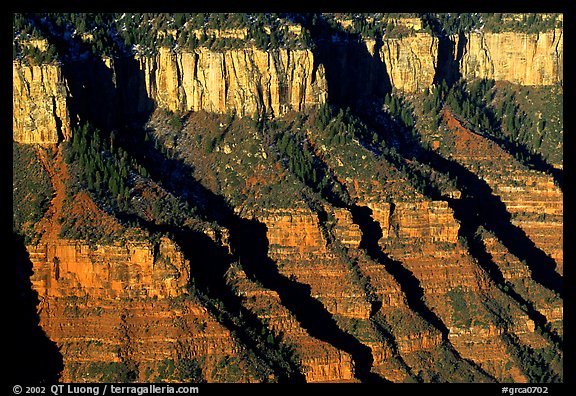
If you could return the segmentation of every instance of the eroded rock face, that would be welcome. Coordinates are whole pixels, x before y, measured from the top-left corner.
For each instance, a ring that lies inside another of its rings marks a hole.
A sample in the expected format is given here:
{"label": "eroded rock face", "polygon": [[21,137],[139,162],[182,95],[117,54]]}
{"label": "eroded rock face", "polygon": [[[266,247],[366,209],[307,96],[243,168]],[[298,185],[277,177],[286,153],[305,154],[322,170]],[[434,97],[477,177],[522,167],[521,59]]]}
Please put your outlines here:
{"label": "eroded rock face", "polygon": [[160,48],[156,58],[145,58],[140,60],[149,97],[154,99],[157,106],[174,111],[203,110],[218,113],[235,113],[240,117],[266,113],[278,116],[290,110],[301,111],[324,103],[328,98],[323,65],[315,66],[312,52],[308,50],[296,50],[280,49],[267,52],[253,48],[216,52],[203,48],[190,52],[175,53],[166,48]]}
{"label": "eroded rock face", "polygon": [[13,140],[20,143],[56,144],[63,138],[67,138],[71,136],[69,111],[67,102],[69,97],[67,85],[59,65],[51,64],[36,66],[31,66],[15,61],[13,65]]}
{"label": "eroded rock face", "polygon": [[175,297],[183,293],[189,280],[189,265],[170,240],[163,238],[156,253],[149,242],[133,242],[125,246],[112,246],[98,245],[95,249],[81,242],[61,240],[52,241],[28,248],[36,276],[32,280],[36,290],[44,297],[81,297],[88,296],[107,299],[144,297],[149,298],[160,298]]}
{"label": "eroded rock face", "polygon": [[[453,44],[452,59],[457,61],[458,73],[467,80],[483,78],[507,81],[523,85],[543,86],[557,84],[563,80],[563,29],[556,29],[550,31],[533,34],[514,32],[493,33],[489,32],[470,32],[461,37],[457,36],[449,37]],[[375,40],[366,40],[366,47],[372,56],[378,56],[384,67],[392,88],[408,93],[419,92],[426,88],[431,88],[437,73],[441,72],[451,60],[440,58],[447,55],[439,53],[439,39],[427,33],[420,32],[401,38],[383,39],[379,54],[375,54]]]}
{"label": "eroded rock face", "polygon": [[222,359],[231,359],[240,364],[239,376],[234,380],[244,382],[262,381],[256,379],[239,355],[241,348],[232,334],[215,319],[202,304],[188,293],[190,264],[171,240],[163,237],[155,248],[150,242],[130,242],[125,246],[102,246],[91,247],[78,241],[56,240],[36,246],[27,246],[33,267],[32,283],[40,298],[39,314],[44,332],[60,347],[64,360],[63,381],[84,382],[104,381],[117,378],[105,376],[127,367],[133,370],[134,380],[147,382],[173,374],[165,366],[170,367],[183,358],[195,361],[202,372],[201,377],[211,382],[225,382],[233,380],[215,367],[222,365]]}
{"label": "eroded rock face", "polygon": [[[563,80],[563,29],[557,29],[535,34],[512,32],[490,33],[469,33],[464,36],[464,51],[459,63],[460,72],[465,79],[484,78],[498,80],[504,80],[523,85],[553,85]],[[458,37],[453,37],[456,49],[460,45]]]}
{"label": "eroded rock face", "polygon": [[396,203],[392,206],[390,203],[382,202],[367,202],[365,205],[371,209],[374,220],[380,224],[382,235],[381,244],[391,238],[397,238],[405,240],[422,241],[421,240],[451,243],[456,243],[459,226],[453,216],[453,212],[445,201],[436,201],[420,200],[418,201],[401,201]]}
{"label": "eroded rock face", "polygon": [[331,314],[354,318],[369,318],[371,305],[362,298],[363,294],[359,286],[349,279],[349,274],[345,262],[327,249],[327,243],[322,231],[316,214],[309,210],[303,209],[292,210],[288,209],[279,211],[271,211],[260,219],[267,227],[267,237],[270,243],[269,256],[277,261],[280,273],[289,278],[293,278],[301,283],[311,286],[311,295],[317,297]]}
{"label": "eroded rock face", "polygon": [[386,66],[386,68],[392,87],[408,93],[417,92],[432,86],[438,62],[438,39],[430,34],[424,33],[416,33],[415,35],[405,37],[398,39],[385,39],[380,50],[380,56]]}
{"label": "eroded rock face", "polygon": [[[311,51],[280,49],[268,52],[252,48],[216,52],[203,48],[190,52],[175,53],[162,46],[155,57],[137,59],[140,74],[134,69],[129,61],[115,61],[109,58],[93,63],[80,62],[69,67],[69,78],[73,79],[76,92],[77,110],[85,113],[110,127],[119,119],[126,115],[144,114],[152,110],[150,106],[164,108],[173,111],[206,111],[218,113],[234,113],[240,117],[262,115],[280,116],[291,110],[303,111],[325,103],[327,99],[327,89],[323,65],[316,65]],[[71,136],[68,82],[59,65],[28,66],[14,61],[13,70],[13,139],[21,143],[56,143]],[[83,70],[92,70],[91,74],[86,74]]]}
{"label": "eroded rock face", "polygon": [[[493,33],[489,32],[470,32],[461,37],[453,35],[450,39],[453,43],[453,59],[458,61],[458,71],[462,77],[468,80],[483,78],[507,81],[523,85],[543,86],[557,84],[563,80],[563,29],[557,29],[533,34],[514,32]],[[439,39],[427,33],[416,33],[412,35],[396,39],[384,39],[379,53],[392,87],[407,93],[419,92],[426,88],[432,87],[436,74],[442,70],[450,60],[439,58]],[[368,40],[366,44],[370,53],[374,56],[374,42]]]}
{"label": "eroded rock face", "polygon": [[300,324],[291,311],[284,306],[277,292],[265,288],[250,280],[242,269],[234,266],[228,274],[232,279],[236,293],[242,297],[245,306],[262,320],[267,321],[274,334],[282,337],[282,342],[294,349],[302,367],[302,372],[306,382],[328,382],[337,381],[342,382],[355,381],[354,374],[354,366],[350,355],[319,339],[311,336]]}
{"label": "eroded rock face", "polygon": [[[140,77],[127,76],[125,71],[117,73],[118,62],[108,58],[102,60],[98,75],[111,81],[96,82],[89,91],[100,92],[99,86],[106,87],[110,102],[97,102],[102,106],[118,103],[108,109],[119,114],[103,116],[108,123],[125,114],[146,113],[153,106],[181,112],[202,110],[219,113],[235,113],[240,117],[266,114],[280,117],[290,110],[303,111],[327,102],[328,88],[324,66],[316,63],[312,51],[282,49],[263,51],[253,47],[218,52],[203,48],[192,51],[174,52],[168,48],[160,47],[156,56],[136,59]],[[452,36],[454,52],[451,59],[439,59],[439,38],[423,32],[397,39],[384,39],[381,47],[377,49],[375,40],[366,40],[364,50],[355,61],[342,59],[337,62],[342,72],[366,73],[362,78],[355,77],[362,87],[343,84],[344,89],[335,86],[331,89],[341,98],[381,92],[389,81],[390,87],[411,94],[431,87],[437,74],[445,67],[446,62],[458,61],[459,73],[466,79],[484,78],[507,81],[524,85],[553,85],[563,81],[563,29],[556,29],[551,31],[531,34],[513,32],[491,33],[469,33],[461,37]],[[71,135],[68,83],[59,65],[28,66],[14,61],[13,68],[13,139],[22,143],[55,143]],[[74,98],[85,102],[82,106],[92,115],[90,104],[102,98]],[[352,56],[357,49],[337,51],[343,59]],[[85,83],[81,81],[76,96],[85,94],[80,87]],[[77,67],[86,68],[81,61]]]}

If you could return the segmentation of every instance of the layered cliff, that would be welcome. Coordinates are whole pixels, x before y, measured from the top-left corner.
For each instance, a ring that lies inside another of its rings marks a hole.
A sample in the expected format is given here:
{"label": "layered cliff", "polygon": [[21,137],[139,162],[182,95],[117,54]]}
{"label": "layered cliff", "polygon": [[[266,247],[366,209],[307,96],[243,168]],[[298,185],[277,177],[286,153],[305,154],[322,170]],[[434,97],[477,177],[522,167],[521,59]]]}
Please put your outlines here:
{"label": "layered cliff", "polygon": [[125,246],[99,246],[95,249],[74,241],[58,240],[36,246],[29,249],[35,272],[39,276],[31,281],[42,297],[83,297],[89,295],[93,298],[110,299],[122,299],[138,297],[162,298],[179,296],[184,292],[189,278],[188,274],[189,268],[171,242],[166,239],[160,242],[155,253],[153,246],[145,242],[132,242]]}
{"label": "layered cliff", "polygon": [[[42,302],[39,307],[40,319],[45,332],[60,348],[64,357],[64,370],[60,379],[73,382],[115,381],[122,382],[130,380],[149,381],[164,380],[176,374],[185,379],[186,373],[175,373],[174,364],[184,360],[195,361],[204,379],[217,382],[235,379],[226,376],[225,370],[214,370],[222,363],[218,360],[226,357],[244,366],[238,354],[239,346],[227,329],[223,328],[187,290],[190,266],[170,240],[164,238],[155,246],[147,242],[131,242],[125,246],[99,246],[95,248],[77,241],[59,240],[28,247],[34,273],[31,280]],[[243,373],[251,370],[244,367],[235,380],[251,381]]]}
{"label": "layered cliff", "polygon": [[311,336],[301,325],[291,311],[284,306],[278,292],[265,288],[260,284],[250,280],[242,269],[236,266],[229,271],[227,275],[237,294],[242,297],[245,305],[260,318],[268,323],[275,336],[281,337],[284,343],[294,349],[299,359],[306,382],[355,382],[354,375],[354,366],[350,354],[340,350],[326,342]]}
{"label": "layered cliff", "polygon": [[15,60],[13,64],[13,140],[21,143],[56,144],[62,139],[71,136],[70,118],[68,104],[69,94],[66,80],[63,75],[61,67],[57,64],[27,65]]}
{"label": "layered cliff", "polygon": [[[384,36],[379,44],[374,39],[365,39],[367,55],[357,50],[359,59],[367,58],[363,62],[367,75],[363,78],[373,86],[364,90],[367,95],[373,93],[374,87],[388,80],[391,87],[406,93],[414,93],[429,88],[443,76],[453,78],[457,75],[467,80],[482,79],[501,80],[528,86],[544,86],[557,84],[563,80],[563,29],[556,29],[535,33],[527,33],[508,31],[501,32],[475,31],[443,38],[421,31],[397,38],[388,38]],[[451,48],[451,52],[440,48],[441,44],[445,48]],[[356,67],[348,66],[349,71]]]}
{"label": "layered cliff", "polygon": [[166,48],[160,48],[157,57],[140,59],[140,63],[145,79],[148,96],[154,100],[157,106],[174,111],[197,111],[202,110],[218,113],[235,113],[240,117],[258,114],[267,114],[279,116],[291,110],[300,111],[312,108],[326,102],[327,92],[323,65],[316,65],[311,51],[282,49],[265,51],[253,47],[241,49],[216,52],[203,48],[190,52],[174,52]]}

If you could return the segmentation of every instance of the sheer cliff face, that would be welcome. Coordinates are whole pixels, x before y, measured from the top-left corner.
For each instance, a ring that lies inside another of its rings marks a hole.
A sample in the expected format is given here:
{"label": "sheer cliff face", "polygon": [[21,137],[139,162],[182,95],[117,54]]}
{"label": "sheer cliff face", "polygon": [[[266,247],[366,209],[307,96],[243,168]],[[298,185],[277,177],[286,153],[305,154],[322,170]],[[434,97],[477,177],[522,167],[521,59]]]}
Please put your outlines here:
{"label": "sheer cliff face", "polygon": [[369,39],[360,44],[353,40],[342,42],[325,41],[319,50],[320,56],[330,70],[328,77],[331,98],[334,102],[348,104],[357,99],[382,95],[390,88],[407,93],[417,93],[432,87],[433,83],[446,77],[455,78],[460,76],[468,80],[483,78],[508,81],[523,85],[553,85],[563,80],[562,64],[563,60],[562,29],[534,34],[512,32],[494,33],[472,33],[446,38],[441,38],[422,32],[398,38],[383,38],[381,42]]}
{"label": "sheer cliff face", "polygon": [[68,91],[66,81],[62,74],[60,66],[49,64],[38,66],[30,66],[24,65],[19,62],[13,62],[13,140],[21,143],[35,143],[44,144],[57,143],[63,138],[67,138],[71,135],[68,103]]}
{"label": "sheer cliff face", "polygon": [[380,51],[380,56],[385,64],[392,86],[399,90],[409,93],[422,91],[424,88],[431,87],[435,75],[438,62],[438,39],[430,34],[424,33],[417,33],[417,34],[399,39],[387,39],[383,40],[383,45]]}
{"label": "sheer cliff face", "polygon": [[[267,113],[279,116],[291,109],[299,111],[324,103],[327,99],[327,87],[323,64],[316,68],[312,52],[308,50],[289,50],[283,49],[267,52],[253,48],[216,52],[202,49],[191,52],[173,53],[162,47],[156,57],[139,60],[146,80],[147,93],[160,106],[174,111],[203,110],[220,113],[235,112],[241,116]],[[463,45],[463,51],[458,62],[459,72],[465,79],[485,78],[508,81],[524,85],[553,85],[563,80],[563,30],[555,30],[534,34],[510,32],[494,33],[469,33],[462,37],[451,36],[454,50]],[[417,33],[400,39],[384,39],[380,48],[376,48],[374,41],[366,41],[366,47],[371,56],[376,57],[383,63],[384,69],[366,66],[374,73],[386,73],[392,87],[408,93],[421,91],[432,86],[435,76],[448,60],[439,58],[439,39],[427,33]],[[387,77],[383,75],[367,78],[372,84]]]}
{"label": "sheer cliff face", "polygon": [[140,60],[146,81],[146,86],[149,97],[155,100],[157,106],[175,111],[197,111],[202,110],[218,113],[235,113],[240,117],[264,113],[279,116],[290,110],[301,111],[324,103],[327,98],[327,92],[323,66],[314,64],[313,53],[308,50],[294,50],[282,49],[270,51],[264,51],[253,48],[215,52],[205,49],[200,49],[193,52],[174,53],[165,48],[161,48],[156,58]]}
{"label": "sheer cliff face", "polygon": [[[190,52],[174,52],[161,47],[156,56],[137,59],[140,76],[127,76],[125,71],[118,73],[116,64],[110,61],[104,62],[109,72],[100,74],[108,81],[92,82],[95,86],[89,92],[100,92],[99,86],[105,86],[111,101],[99,103],[99,107],[119,103],[109,109],[120,114],[150,112],[150,104],[173,111],[205,111],[219,113],[235,113],[240,117],[266,114],[280,116],[291,110],[300,111],[312,108],[328,101],[328,87],[324,66],[314,59],[313,51],[283,49],[264,51],[252,48],[216,52],[203,48]],[[553,85],[563,80],[563,30],[557,30],[535,34],[507,32],[499,33],[469,33],[462,37],[452,37],[454,52],[458,48],[463,48],[458,61],[459,73],[466,79],[485,78],[508,81],[524,85]],[[439,39],[426,33],[396,39],[384,39],[379,49],[372,40],[366,42],[365,51],[360,60],[340,59],[340,72],[332,78],[342,87],[332,87],[338,97],[354,96],[370,94],[388,80],[392,88],[409,93],[419,92],[432,86],[435,76],[459,55],[452,53],[453,60],[439,58]],[[58,65],[27,66],[14,61],[13,70],[13,135],[15,141],[25,143],[55,143],[70,136],[69,82]],[[102,98],[88,97],[84,90],[79,88],[76,99],[93,116],[95,102]],[[360,88],[346,83],[346,79],[362,82]],[[113,90],[140,86],[142,89],[123,92]],[[348,49],[340,53],[353,56]],[[368,73],[361,77],[349,74]],[[84,86],[83,80],[73,86]],[[115,118],[109,115],[105,122]]]}
{"label": "sheer cliff face", "polygon": [[[523,85],[553,85],[563,80],[563,30],[558,29],[550,31],[532,34],[510,32],[494,33],[470,33],[464,36],[464,51],[460,63],[460,70],[463,77],[467,79],[484,78],[498,80],[504,80]],[[455,49],[459,46],[458,37],[454,37]]]}
{"label": "sheer cliff face", "polygon": [[[462,46],[462,53],[459,60],[457,53],[452,54],[453,59],[457,60],[459,72],[466,80],[482,78],[507,81],[523,85],[554,85],[563,80],[563,30],[557,29],[551,31],[532,34],[512,32],[492,33],[468,33],[462,36],[451,36],[454,51]],[[397,39],[384,39],[379,58],[384,62],[392,87],[407,93],[417,92],[431,87],[438,69],[443,67],[447,59],[440,59],[438,50],[439,42],[437,38],[426,33],[417,34]]]}
{"label": "sheer cliff face", "polygon": [[[138,59],[139,73],[126,74],[127,67],[106,58],[101,64],[93,65],[80,62],[69,67],[69,75],[65,76],[60,65],[27,66],[14,61],[13,70],[13,140],[22,143],[56,143],[71,136],[68,79],[74,79],[76,110],[97,118],[104,125],[109,125],[125,114],[142,114],[151,110],[150,105],[175,111],[198,111],[203,110],[216,113],[234,113],[240,117],[266,114],[280,116],[291,110],[302,111],[321,105],[327,101],[327,90],[323,64],[316,65],[311,50],[294,50],[282,49],[271,51],[264,51],[253,48],[215,52],[204,48],[191,52],[176,53],[161,47],[155,57]],[[94,76],[101,81],[90,80],[90,76]],[[142,91],[133,87],[146,87]],[[102,102],[104,94],[108,99]]]}
{"label": "sheer cliff face", "polygon": [[[34,273],[31,281],[40,298],[39,314],[43,329],[49,337],[57,343],[63,355],[64,365],[61,380],[74,382],[127,381],[122,377],[115,377],[124,370],[133,369],[133,380],[145,382],[171,375],[174,370],[165,370],[182,359],[197,362],[203,378],[210,382],[246,382],[263,381],[254,376],[255,370],[241,355],[243,347],[231,332],[215,319],[202,303],[188,293],[190,265],[174,242],[167,238],[163,238],[156,244],[140,241],[130,241],[124,246],[89,246],[81,242],[58,239],[28,247]],[[236,377],[227,375],[221,367],[224,358],[230,364],[238,365]],[[337,360],[331,364],[341,367],[345,366]]]}

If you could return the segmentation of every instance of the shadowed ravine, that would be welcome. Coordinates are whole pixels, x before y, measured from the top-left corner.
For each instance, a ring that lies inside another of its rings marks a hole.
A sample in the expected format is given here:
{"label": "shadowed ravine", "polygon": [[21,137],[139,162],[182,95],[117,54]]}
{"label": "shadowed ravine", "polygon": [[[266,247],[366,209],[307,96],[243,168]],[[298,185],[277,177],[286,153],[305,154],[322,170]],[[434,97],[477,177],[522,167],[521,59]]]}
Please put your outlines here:
{"label": "shadowed ravine", "polygon": [[562,287],[563,282],[562,277],[555,271],[556,265],[555,261],[543,251],[526,235],[525,231],[512,223],[512,218],[505,205],[500,198],[492,194],[492,190],[486,182],[463,166],[451,160],[446,159],[433,152],[427,152],[425,158],[426,162],[441,172],[453,175],[458,183],[458,188],[465,193],[463,199],[458,200],[446,198],[450,206],[454,211],[454,217],[462,223],[461,232],[470,238],[478,227],[482,226],[493,233],[513,255],[526,262],[531,272],[533,280],[552,291],[562,296],[563,292]]}
{"label": "shadowed ravine", "polygon": [[[231,258],[226,249],[216,244],[207,236],[197,233],[186,233],[180,232],[175,235],[175,240],[191,263],[191,280],[195,288],[199,291],[198,295],[205,306],[222,325],[231,330],[239,340],[270,366],[278,377],[280,382],[304,382],[304,377],[294,362],[286,356],[278,356],[281,351],[278,341],[271,345],[263,345],[261,341],[255,339],[255,335],[262,334],[265,326],[259,318],[242,304],[242,299],[236,295],[226,282],[226,271],[230,268]],[[223,305],[223,310],[213,302],[220,301]]]}
{"label": "shadowed ravine", "polygon": [[5,372],[6,377],[15,384],[19,383],[26,384],[48,384],[57,382],[63,368],[63,356],[55,343],[49,339],[40,325],[40,321],[38,309],[40,302],[38,294],[33,288],[30,278],[33,266],[23,240],[20,236],[12,233],[12,241],[13,257],[10,264],[9,295],[12,313],[9,317],[13,320],[8,328],[9,332],[9,339],[12,347],[8,349],[8,372]]}
{"label": "shadowed ravine", "polygon": [[[532,279],[538,283],[561,296],[563,295],[562,287],[563,281],[562,276],[555,271],[556,263],[552,258],[536,245],[520,227],[513,224],[511,216],[501,198],[493,194],[492,189],[487,182],[453,159],[445,158],[435,151],[424,147],[420,141],[405,130],[402,134],[405,140],[399,146],[399,153],[406,158],[414,157],[418,161],[429,166],[434,170],[449,177],[463,194],[461,199],[455,199],[443,196],[435,186],[415,167],[410,168],[412,175],[426,186],[424,193],[430,199],[447,201],[449,205],[454,211],[454,216],[461,224],[460,235],[471,238],[480,225],[487,230],[493,232],[506,248],[519,259],[525,261],[530,270]],[[375,121],[361,112],[358,116],[381,136],[387,136],[388,131],[385,124]],[[400,159],[390,156],[386,156],[387,160],[400,169],[405,163]],[[391,120],[387,120],[402,131],[404,127]]]}
{"label": "shadowed ravine", "polygon": [[[340,328],[319,300],[311,296],[310,286],[294,281],[279,273],[276,264],[268,255],[268,243],[266,226],[257,220],[248,220],[237,216],[222,197],[211,192],[192,178],[181,176],[193,174],[191,168],[183,162],[167,158],[150,144],[145,151],[140,150],[132,153],[149,168],[154,179],[162,181],[164,186],[174,194],[188,200],[190,204],[199,208],[202,216],[208,221],[214,221],[229,230],[230,234],[229,242],[232,250],[232,257],[207,237],[198,235],[190,235],[175,228],[163,230],[171,232],[191,263],[191,274],[195,279],[196,286],[201,288],[212,298],[218,298],[225,303],[231,312],[239,312],[242,308],[239,298],[235,296],[230,287],[223,281],[224,275],[232,262],[237,260],[251,280],[260,282],[263,286],[278,293],[282,303],[295,317],[303,328],[312,336],[350,354],[354,362],[356,378],[363,382],[385,382],[383,378],[371,372],[373,358],[369,347],[361,343],[354,337]],[[208,266],[200,263],[211,263]],[[230,326],[230,322],[223,325]]]}
{"label": "shadowed ravine", "polygon": [[353,222],[360,227],[362,234],[360,245],[375,262],[382,264],[385,268],[394,278],[400,286],[406,298],[409,307],[415,312],[441,332],[444,347],[457,358],[466,361],[472,368],[486,377],[493,380],[493,376],[488,373],[473,361],[469,359],[464,359],[448,340],[448,335],[449,331],[442,320],[426,305],[425,300],[424,291],[419,281],[416,277],[410,270],[403,266],[401,262],[388,257],[381,248],[378,242],[383,235],[381,227],[379,223],[373,219],[371,209],[364,206],[360,206],[355,204],[349,208],[353,217]]}
{"label": "shadowed ravine", "polygon": [[363,382],[384,382],[383,378],[370,371],[373,361],[370,348],[360,343],[356,338],[340,329],[329,312],[327,312],[321,302],[312,297],[310,287],[290,279],[279,273],[276,265],[268,256],[268,241],[266,235],[266,226],[255,220],[246,220],[242,219],[232,228],[230,241],[239,260],[249,278],[259,281],[267,288],[277,292],[282,302],[295,316],[302,326],[312,336],[327,342],[333,346],[350,354],[355,364],[355,376]]}
{"label": "shadowed ravine", "polygon": [[394,278],[400,286],[406,297],[409,307],[440,331],[444,340],[447,340],[448,330],[441,320],[424,302],[424,292],[419,281],[410,270],[403,266],[401,262],[392,259],[384,253],[378,243],[383,234],[379,223],[372,218],[372,210],[367,207],[354,205],[350,208],[353,218],[353,222],[360,227],[362,234],[362,238],[360,244],[360,248],[364,248],[370,257],[378,263],[382,264],[385,268]]}

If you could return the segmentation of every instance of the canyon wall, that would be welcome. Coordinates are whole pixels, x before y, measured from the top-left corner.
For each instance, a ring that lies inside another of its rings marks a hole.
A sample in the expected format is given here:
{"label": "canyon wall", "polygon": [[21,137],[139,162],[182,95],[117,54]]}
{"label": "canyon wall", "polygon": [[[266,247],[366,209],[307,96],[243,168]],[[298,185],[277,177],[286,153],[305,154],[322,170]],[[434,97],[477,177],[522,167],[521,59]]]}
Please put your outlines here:
{"label": "canyon wall", "polygon": [[465,35],[461,38],[457,36],[452,37],[455,43],[454,48],[464,47],[463,53],[459,63],[460,72],[465,79],[484,78],[498,80],[503,80],[522,85],[553,85],[563,81],[563,29],[556,29],[549,31],[530,34],[517,32],[484,33],[472,32]]}
{"label": "canyon wall", "polygon": [[202,110],[218,113],[235,113],[240,117],[258,114],[268,114],[279,116],[290,110],[300,111],[323,104],[328,99],[323,65],[315,65],[311,50],[296,50],[282,49],[266,51],[248,47],[243,49],[216,52],[203,48],[190,52],[174,52],[166,48],[160,48],[157,57],[139,59],[145,79],[148,96],[154,100],[157,106],[174,111],[197,111]]}
{"label": "canyon wall", "polygon": [[14,60],[13,65],[13,140],[22,143],[33,143],[46,144],[57,143],[63,138],[68,138],[71,134],[68,104],[69,94],[66,80],[59,65],[53,64],[46,64],[38,66],[26,65]]}
{"label": "canyon wall", "polygon": [[[327,101],[327,89],[323,64],[316,64],[312,51],[283,49],[264,51],[253,47],[218,52],[203,48],[190,52],[177,52],[161,47],[155,56],[132,59],[118,59],[104,58],[100,61],[75,61],[63,67],[56,64],[29,66],[15,61],[13,66],[13,140],[22,143],[56,143],[71,136],[70,118],[72,113],[80,119],[89,119],[105,128],[112,128],[127,116],[145,115],[157,107],[175,111],[205,111],[219,113],[234,113],[241,117],[267,114],[278,117],[291,110],[301,111],[315,107]],[[68,102],[73,95],[74,103]]]}
{"label": "canyon wall", "polygon": [[[353,154],[341,158],[319,149],[313,151],[348,191],[356,191],[354,207],[335,207],[327,201],[313,208],[295,202],[276,205],[272,194],[269,205],[233,218],[226,242],[214,241],[230,252],[222,287],[238,298],[238,318],[228,318],[231,296],[224,293],[222,301],[207,301],[193,291],[193,275],[223,262],[204,262],[211,250],[199,252],[163,236],[157,243],[134,239],[125,244],[91,245],[58,237],[60,215],[46,214],[41,224],[49,229],[41,243],[26,246],[34,272],[30,280],[39,297],[40,324],[49,338],[58,345],[65,361],[61,381],[115,382],[117,373],[128,371],[127,381],[175,380],[179,362],[193,363],[207,382],[275,382],[279,375],[252,358],[267,334],[285,363],[296,365],[305,382],[356,382],[373,374],[390,381],[529,381],[515,348],[550,349],[550,337],[562,334],[562,301],[535,264],[549,266],[546,276],[563,274],[562,226],[562,192],[548,175],[526,169],[498,146],[449,119],[448,129],[435,133],[436,153],[460,164],[466,181],[482,193],[476,201],[463,195],[480,215],[484,203],[502,209],[482,224],[458,211],[460,195],[430,199],[419,194],[406,180],[385,180],[399,185],[395,190],[374,180],[375,159],[358,143]],[[251,117],[256,114],[277,116],[326,103],[330,78],[311,50],[261,50],[250,48],[217,52],[202,48],[189,52],[175,52],[161,47],[155,56],[124,61],[108,59],[93,67],[28,66],[14,61],[13,140],[20,143],[54,144],[70,137],[70,119],[79,114],[107,117],[104,123],[115,123],[117,113],[145,113],[155,106],[177,112],[198,111]],[[458,61],[462,75],[467,79],[484,78],[504,79],[524,85],[550,85],[562,81],[562,31],[532,35],[517,33],[473,33],[454,39],[454,48],[464,49]],[[383,41],[380,48],[368,41],[361,59],[339,59],[340,72],[355,70],[366,74],[342,82],[339,96],[359,80],[358,91],[387,78],[392,87],[411,94],[430,87],[444,60],[439,60],[439,39],[424,33]],[[241,164],[248,157],[280,172],[283,165],[272,156],[256,156],[244,150],[221,150],[235,160],[215,161],[220,152],[186,157],[184,145],[173,145],[178,158],[192,169],[228,167],[246,181],[266,178],[262,167]],[[234,321],[248,312],[257,318],[262,334],[245,336]],[[242,128],[231,128],[225,139],[251,140]],[[322,147],[319,131],[308,131],[307,145]],[[468,246],[465,219],[475,226],[475,245]],[[203,133],[183,130],[195,142]],[[515,346],[505,342],[508,335],[519,338]],[[357,187],[373,184],[371,194]],[[436,361],[455,368],[433,367]],[[78,101],[70,111],[71,97]],[[486,254],[477,254],[480,244]]]}
{"label": "canyon wall", "polygon": [[[31,282],[41,302],[38,308],[42,326],[48,337],[56,343],[62,352],[64,360],[64,370],[61,376],[62,381],[89,382],[112,380],[122,382],[127,379],[111,376],[130,368],[135,379],[141,382],[153,381],[157,378],[166,379],[182,359],[195,362],[201,371],[201,378],[210,382],[260,382],[274,379],[273,375],[267,378],[261,378],[262,368],[254,368],[250,362],[244,362],[245,347],[230,330],[214,317],[198,299],[189,293],[190,273],[198,263],[190,263],[170,239],[163,236],[157,244],[144,241],[129,241],[125,246],[102,245],[90,246],[80,241],[52,239],[27,247],[34,273]],[[353,364],[349,355],[325,342],[309,335],[288,309],[283,306],[277,293],[249,280],[239,267],[233,266],[226,274],[246,307],[269,325],[272,333],[290,348],[294,349],[306,382],[355,381]],[[237,366],[233,374],[231,366]]]}
{"label": "canyon wall", "polygon": [[246,348],[229,329],[223,326],[198,299],[188,292],[190,263],[171,240],[163,237],[156,245],[145,241],[129,241],[126,246],[89,246],[83,242],[58,239],[27,247],[34,272],[31,281],[41,301],[38,307],[41,324],[48,337],[58,345],[64,360],[64,370],[60,377],[63,382],[124,382],[128,381],[157,382],[176,378],[185,381],[191,367],[197,367],[193,381],[204,380],[211,382],[261,382],[266,380],[245,355]]}
{"label": "canyon wall", "polygon": [[[266,114],[280,116],[291,110],[300,111],[318,106],[328,100],[328,83],[324,65],[317,60],[311,50],[280,49],[265,51],[252,47],[218,52],[203,48],[192,51],[176,52],[162,46],[156,55],[129,60],[102,59],[101,64],[91,65],[84,61],[68,65],[64,73],[61,66],[56,64],[30,66],[14,61],[13,68],[13,140],[24,143],[54,143],[69,137],[71,113],[80,112],[80,118],[101,118],[104,126],[112,127],[120,116],[149,113],[155,106],[173,111],[204,111],[220,113],[235,113],[240,117]],[[399,38],[384,39],[378,48],[374,40],[367,40],[360,46],[332,43],[322,58],[334,58],[331,92],[337,99],[383,93],[390,87],[409,93],[418,92],[431,87],[436,77],[448,63],[458,62],[458,72],[466,79],[485,78],[508,81],[523,85],[552,85],[563,81],[563,29],[533,34],[513,32],[491,33],[474,32],[451,37],[453,52],[450,59],[440,59],[439,39],[425,32]],[[75,98],[75,108],[72,112],[69,106],[70,90]]]}
{"label": "canyon wall", "polygon": [[84,297],[89,295],[93,298],[124,298],[145,297],[162,298],[178,296],[184,292],[189,279],[188,273],[189,267],[172,242],[164,237],[154,253],[153,245],[147,242],[132,242],[125,246],[109,246],[99,245],[95,249],[76,241],[58,240],[28,248],[36,276],[31,281],[41,297]]}
{"label": "canyon wall", "polygon": [[431,87],[433,82],[438,64],[441,60],[438,59],[438,48],[439,42],[438,38],[426,33],[417,33],[414,35],[396,39],[384,39],[382,47],[379,52],[380,57],[384,63],[392,86],[396,89],[409,93],[422,91],[424,88]]}
{"label": "canyon wall", "polygon": [[[553,85],[563,81],[563,29],[555,29],[549,31],[536,33],[506,32],[495,33],[491,32],[472,32],[461,35],[454,35],[449,38],[453,52],[450,59],[439,59],[439,39],[427,33],[416,33],[410,36],[394,39],[383,39],[383,44],[379,51],[380,60],[385,64],[387,75],[393,88],[409,93],[421,91],[431,87],[437,74],[445,72],[448,63],[456,61],[459,74],[465,79],[470,80],[483,78],[508,81],[517,84],[531,86],[540,86]],[[373,45],[368,42],[366,46],[370,49]]]}

